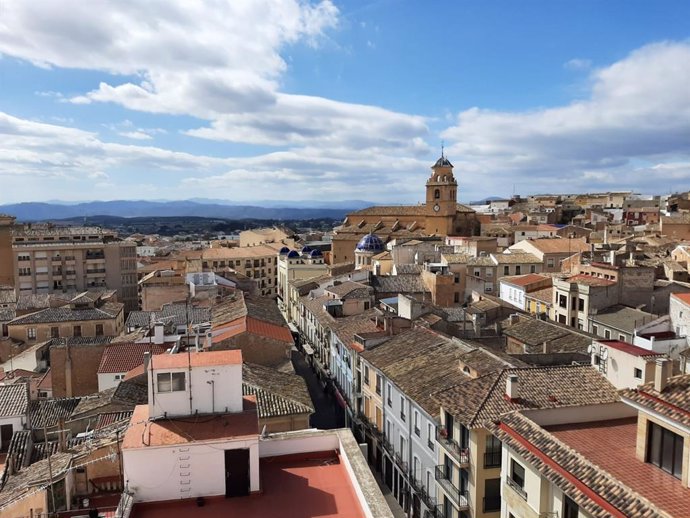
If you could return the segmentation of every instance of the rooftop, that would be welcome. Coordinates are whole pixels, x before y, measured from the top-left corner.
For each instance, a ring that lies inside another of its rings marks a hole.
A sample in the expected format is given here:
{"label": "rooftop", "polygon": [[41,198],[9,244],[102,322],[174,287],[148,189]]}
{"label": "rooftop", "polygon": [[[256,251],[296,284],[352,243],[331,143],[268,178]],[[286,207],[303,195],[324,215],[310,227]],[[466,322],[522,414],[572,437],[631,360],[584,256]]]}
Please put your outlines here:
{"label": "rooftop", "polygon": [[600,310],[595,314],[591,315],[591,320],[612,328],[631,333],[638,327],[655,319],[657,317],[651,313],[623,305],[618,304]]}
{"label": "rooftop", "polygon": [[29,391],[27,385],[23,383],[16,383],[8,385],[0,385],[0,417],[8,417],[26,415],[27,413],[29,401]]}
{"label": "rooftop", "polygon": [[533,284],[537,283],[542,282],[549,279],[550,277],[542,275],[536,274],[525,274],[527,275],[522,275],[506,277],[501,277],[501,282],[507,283],[516,286],[527,287]]}
{"label": "rooftop", "polygon": [[626,389],[621,392],[621,397],[633,401],[638,405],[644,407],[648,410],[680,423],[686,426],[690,426],[690,374],[683,374],[669,378],[666,387],[660,392],[654,389],[654,382],[648,382],[634,389]]}
{"label": "rooftop", "polygon": [[122,444],[122,449],[133,449],[150,447],[180,445],[198,441],[211,441],[226,440],[244,437],[257,437],[259,433],[255,399],[251,396],[243,397],[244,411],[239,413],[201,415],[190,418],[168,418],[156,420],[149,420],[149,405],[140,405],[136,406]]}
{"label": "rooftop", "polygon": [[[435,399],[460,422],[469,427],[481,427],[505,413],[520,410],[545,408],[574,407],[615,402],[619,400],[617,392],[611,384],[589,365],[581,366],[568,366],[514,368],[506,369],[460,383],[449,389],[435,394]],[[505,397],[507,381],[509,375],[516,375],[518,379],[518,397],[512,400]]]}
{"label": "rooftop", "polygon": [[163,355],[158,355],[151,358],[151,369],[171,369],[193,367],[206,367],[224,365],[242,365],[242,355],[241,350],[226,350],[224,351],[192,352]]}
{"label": "rooftop", "polygon": [[690,293],[672,293],[671,296],[672,297],[681,302],[685,304],[690,306]]}
{"label": "rooftop", "polygon": [[165,347],[161,345],[145,343],[119,343],[106,346],[102,355],[98,373],[125,373],[138,366],[143,364],[145,352],[150,352],[154,355],[160,354],[165,352]]}
{"label": "rooftop", "polygon": [[624,484],[673,516],[690,516],[690,488],[684,487],[681,481],[650,464],[636,459],[636,444],[637,422],[635,418],[553,426],[545,428],[555,437],[586,457],[590,461],[612,475]]}
{"label": "rooftop", "polygon": [[48,308],[26,315],[18,317],[11,321],[8,325],[17,325],[47,323],[83,321],[94,320],[107,320],[115,318],[123,311],[124,303],[107,302],[98,308],[73,309],[69,306],[54,308]]}
{"label": "rooftop", "polygon": [[584,274],[578,274],[573,276],[572,276],[565,279],[566,282],[575,283],[581,284],[589,286],[612,286],[616,284],[616,282],[612,280],[592,276]]}
{"label": "rooftop", "polygon": [[546,238],[544,239],[537,239],[526,241],[529,243],[542,253],[562,253],[574,254],[580,252],[585,252],[591,250],[591,245],[580,239],[554,238]]}
{"label": "rooftop", "polygon": [[258,496],[253,496],[234,498],[217,498],[207,499],[205,507],[197,507],[195,500],[184,500],[164,503],[136,504],[130,518],[172,518],[193,516],[199,518],[225,516],[240,516],[247,518],[278,516],[285,518],[303,518],[307,516],[350,518],[359,518],[365,515],[358,500],[353,483],[342,458],[334,452],[313,452],[297,456],[274,457],[261,459],[262,493]]}
{"label": "rooftop", "polygon": [[607,346],[634,356],[641,357],[658,357],[663,356],[663,354],[639,347],[623,341],[615,340],[597,340],[598,342]]}

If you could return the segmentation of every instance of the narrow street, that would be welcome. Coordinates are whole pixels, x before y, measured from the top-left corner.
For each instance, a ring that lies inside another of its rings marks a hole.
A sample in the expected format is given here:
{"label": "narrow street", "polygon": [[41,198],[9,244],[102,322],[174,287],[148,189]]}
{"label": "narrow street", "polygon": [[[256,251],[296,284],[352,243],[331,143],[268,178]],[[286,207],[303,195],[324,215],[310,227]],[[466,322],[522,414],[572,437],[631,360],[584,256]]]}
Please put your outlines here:
{"label": "narrow street", "polygon": [[315,412],[311,417],[311,426],[315,428],[324,429],[342,428],[345,424],[344,417],[344,411],[338,404],[333,396],[325,392],[315,373],[313,371],[300,352],[293,347],[291,360],[296,373],[305,379],[315,408]]}

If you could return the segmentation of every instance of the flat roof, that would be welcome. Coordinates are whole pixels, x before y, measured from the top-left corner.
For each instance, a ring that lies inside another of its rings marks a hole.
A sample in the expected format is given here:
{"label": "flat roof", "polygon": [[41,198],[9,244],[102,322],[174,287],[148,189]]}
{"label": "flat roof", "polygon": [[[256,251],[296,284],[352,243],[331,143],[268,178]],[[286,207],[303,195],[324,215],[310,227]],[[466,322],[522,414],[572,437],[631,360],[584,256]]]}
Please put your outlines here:
{"label": "flat roof", "polygon": [[220,497],[206,498],[204,507],[198,507],[195,499],[153,503],[135,504],[130,518],[186,518],[190,516],[201,518],[215,518],[219,516],[241,516],[245,518],[259,518],[278,516],[285,518],[302,518],[306,516],[349,518],[360,518],[366,515],[360,504],[351,478],[340,455],[331,451],[279,457],[262,458],[260,462],[261,484],[261,494],[253,496],[229,498]]}
{"label": "flat roof", "polygon": [[648,356],[652,357],[657,356],[663,356],[662,353],[657,352],[639,347],[624,341],[616,340],[603,340],[597,339],[596,341],[604,345],[637,357],[644,357]]}
{"label": "flat roof", "polygon": [[545,427],[552,435],[584,456],[593,463],[601,468],[666,512],[673,516],[690,516],[690,488],[684,486],[680,480],[652,465],[637,459],[636,450],[637,418],[622,419],[570,424]]}
{"label": "flat roof", "polygon": [[201,367],[227,365],[242,365],[242,355],[241,350],[237,350],[194,352],[184,352],[175,354],[157,355],[151,357],[151,368],[155,370],[162,369],[184,368],[191,367]]}
{"label": "flat roof", "polygon": [[258,437],[259,429],[255,396],[243,396],[243,412],[234,413],[201,415],[173,417],[149,420],[149,405],[136,405],[122,443],[122,449],[135,449],[151,447],[169,446],[200,441],[211,441],[244,437]]}

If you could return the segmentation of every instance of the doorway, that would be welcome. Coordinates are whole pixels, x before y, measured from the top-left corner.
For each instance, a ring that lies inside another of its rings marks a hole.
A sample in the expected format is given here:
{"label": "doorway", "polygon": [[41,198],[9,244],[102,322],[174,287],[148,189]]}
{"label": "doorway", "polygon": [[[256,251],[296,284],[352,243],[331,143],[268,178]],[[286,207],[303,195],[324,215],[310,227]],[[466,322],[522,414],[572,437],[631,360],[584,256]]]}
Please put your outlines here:
{"label": "doorway", "polygon": [[11,424],[0,425],[0,452],[7,452],[10,444],[13,433],[13,425]]}
{"label": "doorway", "polygon": [[234,450],[225,450],[225,465],[226,487],[226,497],[232,497],[247,496],[249,493],[249,449],[236,449]]}

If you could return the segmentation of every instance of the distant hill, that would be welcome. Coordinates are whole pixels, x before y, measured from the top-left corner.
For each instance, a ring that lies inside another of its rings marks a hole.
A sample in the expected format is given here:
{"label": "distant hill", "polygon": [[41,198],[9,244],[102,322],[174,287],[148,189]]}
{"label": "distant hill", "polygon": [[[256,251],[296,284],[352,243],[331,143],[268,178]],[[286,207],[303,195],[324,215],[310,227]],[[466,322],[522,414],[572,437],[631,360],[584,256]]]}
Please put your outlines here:
{"label": "distant hill", "polygon": [[264,203],[277,204],[283,202],[257,202],[257,205],[235,205],[227,202],[199,200],[167,201],[137,201],[122,200],[118,201],[99,201],[70,204],[59,202],[44,203],[34,202],[0,205],[0,212],[12,215],[21,221],[38,221],[79,218],[93,216],[142,217],[177,217],[192,216],[208,218],[295,220],[326,218],[341,219],[349,212],[373,204],[359,200],[348,202],[307,201],[285,202],[286,206],[264,205]]}

